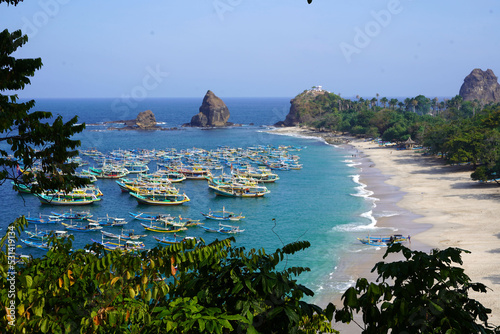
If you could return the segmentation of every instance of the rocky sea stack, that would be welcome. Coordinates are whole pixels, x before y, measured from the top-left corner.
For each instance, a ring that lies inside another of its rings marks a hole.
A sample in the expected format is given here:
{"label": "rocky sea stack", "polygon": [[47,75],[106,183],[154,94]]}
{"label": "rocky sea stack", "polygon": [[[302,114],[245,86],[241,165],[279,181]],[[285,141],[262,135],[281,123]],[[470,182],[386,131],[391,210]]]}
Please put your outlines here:
{"label": "rocky sea stack", "polygon": [[140,112],[136,118],[135,123],[136,126],[140,129],[153,129],[157,127],[157,124],[155,116],[151,110],[145,110],[147,111]]}
{"label": "rocky sea stack", "polygon": [[491,69],[487,69],[486,71],[476,68],[465,78],[460,90],[459,94],[463,99],[465,101],[470,101],[477,100],[484,104],[492,102],[495,103],[500,101],[500,85],[497,78]]}
{"label": "rocky sea stack", "polygon": [[155,116],[151,110],[145,110],[147,111],[140,112],[136,118],[137,119],[129,120],[109,121],[104,124],[123,124],[125,127],[112,127],[108,129],[115,130],[155,130],[160,129],[165,130],[157,125]]}
{"label": "rocky sea stack", "polygon": [[208,90],[199,109],[199,113],[197,115],[193,116],[190,123],[184,124],[184,126],[203,127],[222,127],[227,126],[232,124],[227,122],[231,114],[223,101],[212,92],[213,91]]}

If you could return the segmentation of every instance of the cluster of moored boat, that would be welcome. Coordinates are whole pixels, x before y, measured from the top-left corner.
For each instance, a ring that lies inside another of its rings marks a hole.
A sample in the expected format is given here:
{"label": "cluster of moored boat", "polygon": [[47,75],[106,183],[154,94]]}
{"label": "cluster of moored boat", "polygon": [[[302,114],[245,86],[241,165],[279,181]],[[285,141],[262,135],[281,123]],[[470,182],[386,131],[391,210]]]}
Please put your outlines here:
{"label": "cluster of moored boat", "polygon": [[[179,193],[174,184],[186,180],[208,180],[208,186],[217,196],[238,197],[260,197],[270,193],[264,184],[278,181],[280,177],[272,170],[281,170],[302,169],[298,156],[289,153],[300,148],[286,147],[268,147],[258,146],[244,149],[238,148],[220,147],[212,151],[196,148],[179,151],[174,149],[164,150],[115,150],[106,155],[94,149],[80,151],[82,155],[92,158],[100,167],[90,167],[79,172],[79,176],[89,178],[90,184],[83,188],[74,189],[70,192],[60,191],[53,191],[36,194],[42,204],[59,205],[86,205],[100,201],[103,195],[99,188],[92,184],[98,179],[117,179],[117,183],[122,191],[127,192],[141,204],[160,205],[178,205],[190,201],[189,195]],[[30,185],[14,184],[18,191],[27,193],[31,192]],[[150,174],[148,164],[154,160],[158,169]],[[132,178],[128,175],[133,173],[137,176]],[[87,164],[83,160],[75,160]],[[229,169],[226,174],[224,168]]]}
{"label": "cluster of moored boat", "polygon": [[[190,201],[188,195],[180,192],[175,185],[186,180],[205,180],[209,189],[217,196],[235,197],[261,197],[270,193],[265,184],[275,182],[280,179],[274,170],[290,170],[302,168],[298,156],[290,153],[302,149],[293,147],[282,147],[256,146],[247,148],[220,147],[215,150],[207,150],[196,148],[178,151],[174,149],[160,150],[117,150],[104,154],[95,149],[81,150],[80,154],[93,160],[98,166],[80,170],[78,176],[89,178],[90,184],[83,188],[75,189],[71,192],[53,191],[35,194],[42,204],[62,206],[88,205],[102,200],[103,194],[95,182],[100,179],[114,179],[120,190],[129,194],[141,204],[156,205],[179,205]],[[36,224],[61,224],[65,230],[56,230],[52,233],[58,238],[66,237],[70,233],[100,231],[103,239],[100,243],[107,249],[121,248],[103,238],[138,242],[148,234],[137,234],[132,230],[126,228],[125,218],[109,217],[94,218],[86,211],[75,212],[71,211],[60,213],[53,212],[49,215],[28,218],[29,222]],[[175,234],[186,230],[190,227],[204,224],[198,220],[141,212],[130,212],[130,216],[137,220],[146,231]],[[244,231],[237,226],[227,225],[227,222],[234,222],[244,218],[242,214],[236,214],[223,208],[218,211],[209,210],[202,214],[205,218],[219,221],[219,225],[213,228],[202,226],[205,231],[226,234],[240,233]],[[47,243],[49,232],[35,230],[23,241],[29,246],[41,248],[49,248]],[[175,236],[171,238],[154,238],[160,243],[172,243],[181,242],[192,238]],[[13,186],[20,192],[31,193],[30,185],[16,184]],[[128,242],[127,250],[140,249],[144,245]],[[121,227],[121,234],[103,230],[104,227]],[[91,164],[78,157],[71,162],[77,162],[83,166]],[[149,162],[155,162],[155,171],[150,170]]]}
{"label": "cluster of moored boat", "polygon": [[[35,231],[25,230],[27,238],[21,240],[26,246],[44,249],[50,249],[49,241],[52,236],[57,239],[66,238],[73,232],[101,232],[101,241],[92,239],[92,241],[100,244],[107,250],[116,250],[129,251],[145,249],[145,245],[141,239],[146,238],[149,234],[138,234],[132,229],[124,229],[127,222],[124,218],[110,217],[94,218],[89,211],[70,211],[61,213],[53,212],[50,215],[26,218],[30,223],[35,224]],[[147,231],[173,234],[173,237],[166,237],[160,238],[152,236],[158,243],[165,244],[179,243],[188,240],[196,240],[196,237],[179,236],[175,233],[186,231],[190,227],[199,226],[203,224],[200,220],[172,216],[168,214],[154,214],[143,212],[130,212],[129,215],[135,219],[141,221],[140,225]],[[206,213],[201,213],[205,218],[220,221],[238,221],[246,217],[241,214],[236,214],[223,208],[220,212],[210,210]],[[219,228],[211,228],[200,226],[208,232],[216,232],[224,234],[235,234],[245,231],[237,226],[223,224],[219,222]],[[66,230],[38,230],[39,225],[56,224],[60,223]],[[104,231],[102,227],[117,227],[121,227],[121,231],[117,233]]]}

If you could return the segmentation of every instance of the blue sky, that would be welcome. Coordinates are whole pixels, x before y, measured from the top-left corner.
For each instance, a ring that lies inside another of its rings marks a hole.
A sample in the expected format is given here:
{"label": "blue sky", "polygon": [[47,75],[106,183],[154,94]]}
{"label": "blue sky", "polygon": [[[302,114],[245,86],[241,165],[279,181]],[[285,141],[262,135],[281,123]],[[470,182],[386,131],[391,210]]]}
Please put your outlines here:
{"label": "blue sky", "polygon": [[0,5],[0,28],[12,30],[21,29],[29,36],[29,42],[15,54],[20,58],[42,57],[44,67],[36,73],[31,85],[18,95],[24,97],[202,97],[209,89],[222,97],[292,97],[316,84],[345,97],[360,95],[365,97],[384,96],[412,97],[421,94],[431,97],[453,96],[457,94],[464,79],[474,68],[491,69],[500,76],[500,0],[480,1],[366,0],[350,1],[314,0],[310,6],[306,0],[228,0],[186,1],[159,0],[137,1],[127,0],[87,1],[65,0],[30,0],[16,6]]}

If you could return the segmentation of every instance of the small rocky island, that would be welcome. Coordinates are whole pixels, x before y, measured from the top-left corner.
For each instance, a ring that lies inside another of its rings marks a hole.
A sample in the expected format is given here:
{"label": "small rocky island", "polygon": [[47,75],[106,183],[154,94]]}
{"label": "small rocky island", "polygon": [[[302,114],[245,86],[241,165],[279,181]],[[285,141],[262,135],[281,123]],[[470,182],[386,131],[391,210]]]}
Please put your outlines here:
{"label": "small rocky island", "polygon": [[112,130],[174,130],[177,128],[166,128],[158,126],[154,113],[150,110],[146,110],[141,112],[137,115],[136,119],[131,120],[127,120],[111,121],[105,122],[105,124],[123,124],[123,127],[111,127],[107,129]]}
{"label": "small rocky island", "polygon": [[497,78],[491,69],[484,71],[478,68],[476,68],[466,77],[460,89],[459,94],[463,99],[465,101],[472,101],[477,100],[484,104],[492,102],[495,103],[500,102],[500,85]]}
{"label": "small rocky island", "polygon": [[199,113],[192,117],[191,122],[183,125],[183,126],[200,127],[221,127],[234,125],[228,121],[229,117],[230,117],[230,113],[225,103],[210,90],[208,90],[199,109]]}

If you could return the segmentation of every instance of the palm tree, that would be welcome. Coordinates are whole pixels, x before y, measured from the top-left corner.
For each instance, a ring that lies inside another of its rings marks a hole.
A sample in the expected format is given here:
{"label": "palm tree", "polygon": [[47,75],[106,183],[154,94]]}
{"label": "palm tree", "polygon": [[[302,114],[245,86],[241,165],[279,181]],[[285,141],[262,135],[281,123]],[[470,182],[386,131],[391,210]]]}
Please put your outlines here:
{"label": "palm tree", "polygon": [[404,101],[405,108],[406,110],[410,110],[411,103],[412,99],[408,98],[407,97]]}
{"label": "palm tree", "polygon": [[389,101],[389,106],[392,107],[392,108],[394,111],[396,104],[397,106],[399,101],[397,99],[393,98]]}
{"label": "palm tree", "polygon": [[402,110],[405,105],[406,104],[402,102],[398,102],[399,109]]}
{"label": "palm tree", "polygon": [[418,101],[416,99],[412,99],[411,102],[413,109],[414,114],[416,111],[416,106],[418,105]]}
{"label": "palm tree", "polygon": [[378,100],[376,99],[378,98],[373,97],[375,98],[372,98],[370,102],[371,102],[371,106],[373,110],[374,106],[376,106]]}
{"label": "palm tree", "polygon": [[382,102],[383,108],[385,108],[388,101],[389,100],[385,97],[384,97],[380,99],[381,104]]}
{"label": "palm tree", "polygon": [[379,93],[376,93],[376,101],[377,103],[375,104],[378,104]]}

